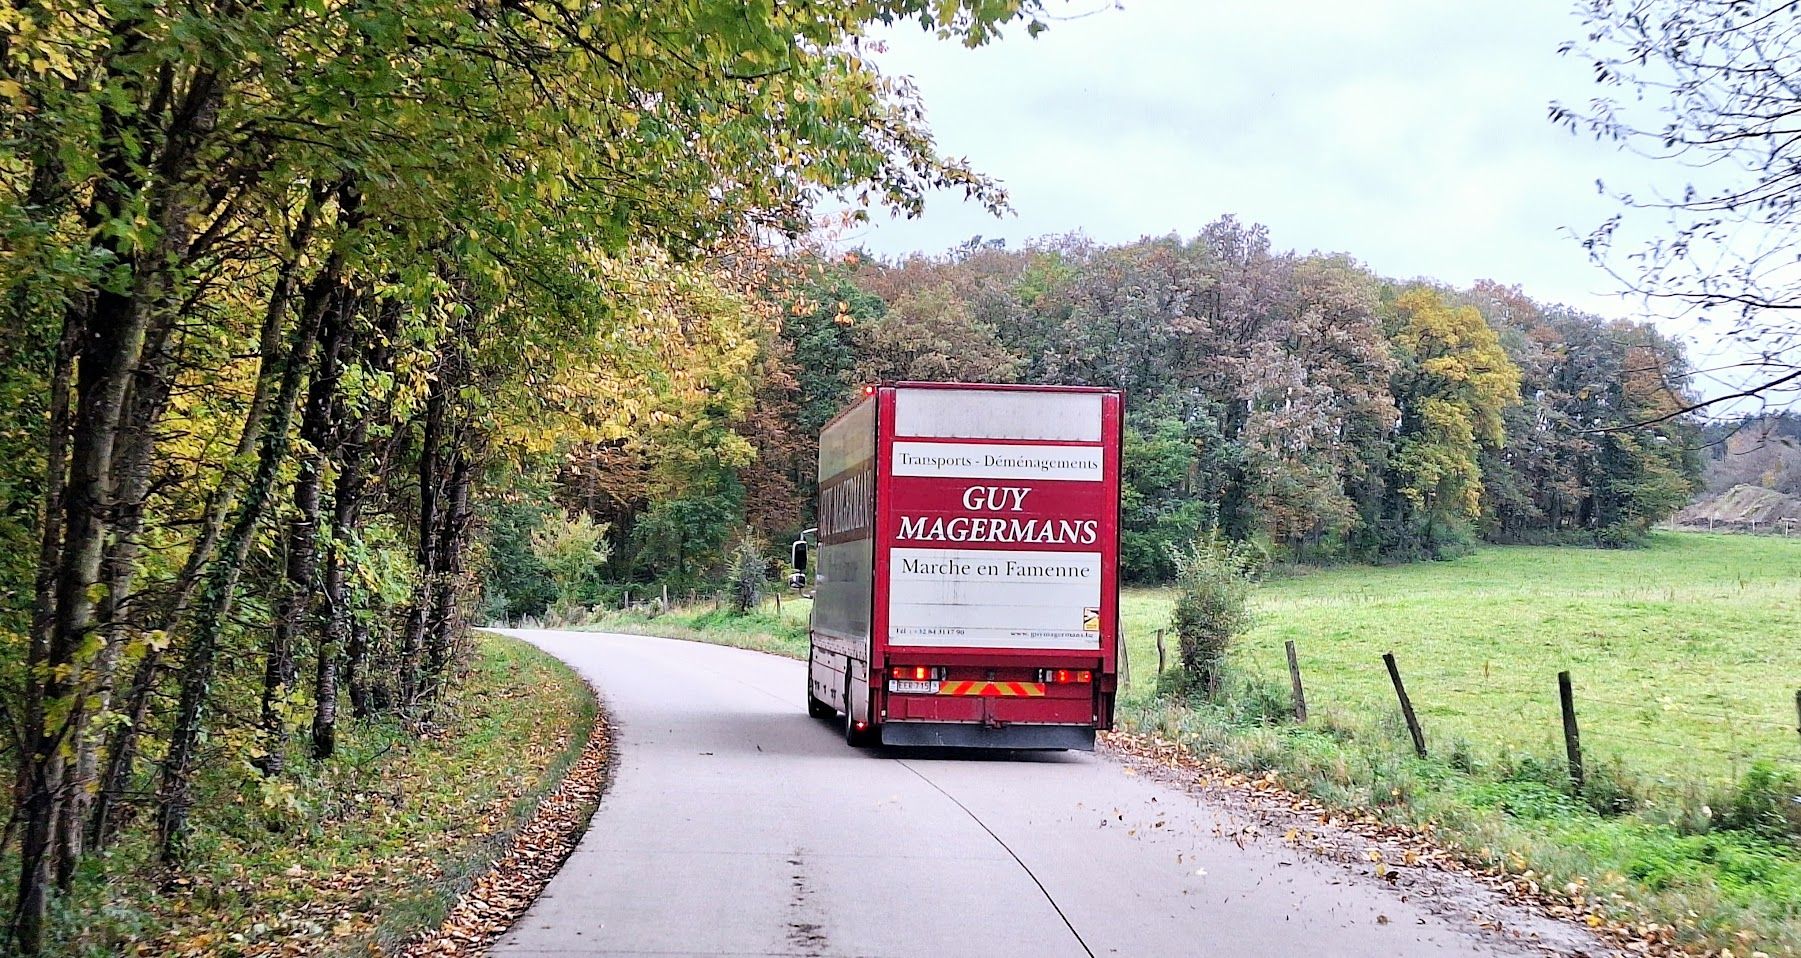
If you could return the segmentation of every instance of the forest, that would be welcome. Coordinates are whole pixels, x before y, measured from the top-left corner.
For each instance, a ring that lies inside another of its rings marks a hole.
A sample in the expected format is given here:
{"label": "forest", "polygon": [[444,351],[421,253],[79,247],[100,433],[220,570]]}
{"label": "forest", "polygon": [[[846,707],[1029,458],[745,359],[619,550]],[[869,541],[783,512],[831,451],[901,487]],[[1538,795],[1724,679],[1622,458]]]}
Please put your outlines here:
{"label": "forest", "polygon": [[902,379],[1108,385],[1128,393],[1121,562],[1127,582],[1166,582],[1174,573],[1171,550],[1214,528],[1280,562],[1394,562],[1459,556],[1479,541],[1628,547],[1687,502],[1700,479],[1704,448],[1697,427],[1681,414],[1687,370],[1682,348],[1647,324],[1594,316],[1534,300],[1521,288],[1483,281],[1468,289],[1380,277],[1348,256],[1281,252],[1262,228],[1225,215],[1188,238],[1169,236],[1109,247],[1078,237],[1050,237],[1019,251],[976,239],[945,254],[884,262],[856,251],[791,253],[778,259],[753,294],[768,306],[753,356],[721,377],[703,430],[674,419],[626,437],[567,447],[531,488],[490,502],[486,613],[495,619],[540,614],[557,605],[618,604],[627,592],[712,590],[746,539],[772,562],[813,516],[814,446],[819,429],[869,381]]}

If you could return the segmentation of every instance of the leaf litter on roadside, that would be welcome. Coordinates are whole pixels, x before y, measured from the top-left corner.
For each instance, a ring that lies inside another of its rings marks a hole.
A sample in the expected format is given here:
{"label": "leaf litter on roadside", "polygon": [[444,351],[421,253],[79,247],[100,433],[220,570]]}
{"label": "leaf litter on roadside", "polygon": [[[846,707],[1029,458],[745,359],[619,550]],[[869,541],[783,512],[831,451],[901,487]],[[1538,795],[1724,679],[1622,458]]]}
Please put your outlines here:
{"label": "leaf litter on roadside", "polygon": [[[1627,956],[1726,956],[1684,948],[1675,938],[1674,927],[1641,916],[1626,921],[1617,915],[1631,913],[1632,905],[1616,895],[1604,902],[1582,881],[1547,888],[1518,856],[1494,865],[1478,856],[1439,844],[1430,826],[1414,828],[1382,821],[1372,815],[1336,811],[1287,790],[1274,770],[1255,775],[1234,771],[1173,741],[1113,730],[1102,734],[1105,747],[1121,755],[1177,773],[1187,787],[1199,790],[1231,790],[1255,813],[1311,820],[1317,831],[1291,824],[1280,833],[1284,845],[1341,861],[1347,858],[1341,846],[1349,835],[1362,839],[1362,854],[1350,853],[1351,862],[1360,862],[1376,879],[1396,883],[1402,869],[1428,869],[1466,877],[1496,892],[1504,902],[1602,936]],[[1241,847],[1260,833],[1254,824],[1229,833],[1221,827],[1215,833],[1233,840]],[[1506,923],[1495,916],[1477,912],[1472,922],[1487,931],[1507,932]],[[1769,958],[1761,952],[1749,949],[1729,953],[1738,958]],[[1378,916],[1378,924],[1387,924],[1387,916]]]}

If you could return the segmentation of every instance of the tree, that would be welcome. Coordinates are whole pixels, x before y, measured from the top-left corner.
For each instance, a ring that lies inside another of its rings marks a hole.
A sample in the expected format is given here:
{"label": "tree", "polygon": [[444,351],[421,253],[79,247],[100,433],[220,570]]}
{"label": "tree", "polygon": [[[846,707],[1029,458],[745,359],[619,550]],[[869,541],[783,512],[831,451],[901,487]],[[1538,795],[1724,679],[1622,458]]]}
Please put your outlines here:
{"label": "tree", "polygon": [[861,381],[902,380],[982,382],[1011,382],[1021,362],[1001,345],[992,326],[976,318],[969,306],[945,285],[904,292],[876,320],[859,325],[861,361],[856,370]]}
{"label": "tree", "polygon": [[586,514],[578,513],[573,517],[557,515],[548,516],[530,538],[532,554],[542,565],[556,592],[554,607],[564,611],[596,601],[596,591],[601,582],[602,570],[610,552],[605,523],[596,523]]}
{"label": "tree", "polygon": [[749,531],[739,537],[738,543],[733,549],[725,577],[733,614],[743,616],[755,610],[767,587],[769,562],[760,544]]}
{"label": "tree", "polygon": [[1502,349],[1496,334],[1474,307],[1453,307],[1436,290],[1415,286],[1395,297],[1392,339],[1401,361],[1392,386],[1400,416],[1399,434],[1390,462],[1390,551],[1418,549],[1433,557],[1458,544],[1464,523],[1480,515],[1482,478],[1479,455],[1481,447],[1498,447],[1504,442],[1503,410],[1519,397],[1519,371]]}
{"label": "tree", "polygon": [[1175,550],[1193,541],[1212,521],[1211,506],[1197,487],[1203,480],[1203,451],[1217,451],[1220,445],[1212,422],[1200,413],[1186,423],[1177,412],[1165,409],[1129,410],[1123,448],[1119,557],[1121,579],[1131,583],[1167,582],[1176,572]]}
{"label": "tree", "polygon": [[1171,622],[1178,644],[1183,671],[1189,689],[1203,690],[1209,698],[1218,698],[1231,645],[1252,625],[1249,598],[1261,565],[1261,557],[1245,545],[1227,540],[1216,530],[1209,530],[1191,543],[1171,551],[1176,568],[1177,595]]}
{"label": "tree", "polygon": [[[1590,61],[1603,93],[1582,107],[1551,103],[1550,116],[1555,123],[1657,158],[1693,177],[1675,189],[1611,193],[1622,210],[1591,233],[1584,244],[1630,290],[1644,297],[1656,311],[1681,311],[1721,325],[1725,337],[1743,346],[1736,393],[1687,402],[1657,415],[1672,417],[1722,401],[1756,395],[1772,401],[1801,391],[1801,329],[1801,280],[1793,268],[1792,251],[1801,235],[1801,162],[1801,91],[1793,82],[1801,35],[1795,28],[1796,4],[1787,0],[1633,0],[1588,0],[1578,8],[1589,33],[1559,49]],[[1641,242],[1635,235],[1643,218],[1662,219],[1654,236]],[[1623,264],[1615,257],[1623,237],[1628,247]]]}

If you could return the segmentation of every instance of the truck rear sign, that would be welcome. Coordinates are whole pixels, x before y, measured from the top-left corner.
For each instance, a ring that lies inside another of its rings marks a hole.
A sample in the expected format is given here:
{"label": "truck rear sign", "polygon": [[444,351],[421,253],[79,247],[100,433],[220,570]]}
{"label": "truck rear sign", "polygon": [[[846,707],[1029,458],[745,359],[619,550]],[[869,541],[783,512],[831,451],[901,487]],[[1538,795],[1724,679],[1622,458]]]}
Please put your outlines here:
{"label": "truck rear sign", "polygon": [[[895,645],[1098,650],[1103,584],[1102,523],[1114,503],[1103,488],[1108,452],[1102,441],[1099,397],[1091,394],[1052,394],[1035,397],[1040,404],[1029,421],[1004,421],[987,430],[972,426],[966,413],[945,420],[927,410],[897,408],[897,434],[890,446],[891,506],[887,511],[889,638]],[[896,404],[904,404],[920,394],[901,391]]]}
{"label": "truck rear sign", "polygon": [[821,431],[819,462],[818,562],[809,635],[808,712],[818,718],[842,713],[846,739],[851,743],[1026,748],[1093,748],[1095,731],[1111,727],[1117,683],[1117,559],[1123,395],[1115,390],[1086,387],[903,382],[875,384]]}

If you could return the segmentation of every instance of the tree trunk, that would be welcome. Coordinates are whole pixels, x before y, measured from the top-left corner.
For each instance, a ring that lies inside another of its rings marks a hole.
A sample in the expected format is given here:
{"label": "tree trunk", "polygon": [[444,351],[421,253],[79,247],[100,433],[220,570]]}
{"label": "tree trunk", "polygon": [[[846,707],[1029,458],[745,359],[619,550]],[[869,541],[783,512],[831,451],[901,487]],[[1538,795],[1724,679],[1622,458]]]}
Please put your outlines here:
{"label": "tree trunk", "polygon": [[266,775],[278,775],[284,770],[288,736],[284,708],[296,675],[296,647],[313,604],[318,568],[322,473],[325,455],[331,444],[340,352],[343,344],[347,297],[341,296],[327,314],[321,334],[318,367],[310,385],[300,428],[303,451],[294,488],[295,515],[288,527],[285,577],[270,638],[260,707],[261,754],[255,764]]}
{"label": "tree trunk", "polygon": [[[330,544],[325,566],[322,593],[325,610],[324,629],[319,641],[314,687],[315,708],[312,723],[312,754],[317,761],[329,758],[334,752],[339,686],[339,657],[350,642],[351,612],[344,546],[354,534],[360,494],[359,454],[353,451],[340,462],[334,486]],[[353,442],[358,448],[361,444],[359,436]]]}
{"label": "tree trunk", "polygon": [[[291,254],[279,267],[265,309],[259,340],[260,363],[256,383],[233,454],[207,498],[199,531],[178,575],[160,626],[165,635],[172,634],[184,616],[237,502],[246,473],[237,465],[250,457],[261,441],[269,407],[282,382],[283,332],[289,310],[300,253],[309,245],[326,192],[317,188],[288,237]],[[137,743],[146,718],[164,653],[163,647],[152,647],[139,662],[129,689],[125,718],[108,739],[87,832],[89,844],[96,848],[109,844],[116,832],[116,807],[123,797],[135,763]]]}
{"label": "tree trunk", "polygon": [[166,864],[176,864],[184,857],[191,789],[221,635],[232,606],[239,572],[290,446],[290,423],[323,315],[336,291],[342,257],[334,255],[307,289],[280,386],[259,444],[258,469],[247,487],[238,516],[221,544],[219,556],[210,569],[195,613],[192,636],[186,650],[178,709],[162,771],[157,800],[159,858]]}
{"label": "tree trunk", "polygon": [[175,358],[171,350],[174,317],[165,315],[155,320],[146,351],[147,360],[134,376],[127,397],[114,465],[112,530],[102,563],[102,581],[105,587],[95,612],[102,642],[72,707],[69,721],[74,760],[60,814],[58,848],[55,875],[58,888],[68,889],[81,856],[95,846],[86,832],[99,765],[99,743],[89,725],[110,708],[117,663],[126,640],[129,615],[155,452],[155,427],[165,413],[173,386]]}
{"label": "tree trunk", "polygon": [[312,754],[317,761],[329,758],[334,752],[339,692],[339,661],[351,640],[351,609],[345,550],[354,537],[363,492],[362,469],[367,430],[365,419],[359,417],[345,436],[347,403],[340,401],[336,407],[336,475],[334,480],[332,522],[322,590],[325,618],[319,644],[314,686],[315,709],[312,724]]}
{"label": "tree trunk", "polygon": [[68,716],[49,722],[49,705],[77,696],[83,672],[83,648],[92,630],[111,493],[112,458],[127,386],[141,353],[146,329],[145,311],[136,295],[101,292],[91,316],[67,319],[85,328],[76,383],[76,407],[63,504],[61,545],[51,597],[48,634],[28,651],[24,736],[21,868],[13,931],[20,950],[33,955],[40,949],[59,807],[66,783],[63,751],[71,725]]}
{"label": "tree trunk", "polygon": [[408,709],[417,703],[421,692],[420,656],[425,642],[437,575],[435,541],[441,523],[439,497],[443,456],[441,450],[446,408],[446,384],[441,376],[433,385],[428,398],[417,476],[420,502],[417,557],[420,577],[408,614],[399,651],[399,700]]}
{"label": "tree trunk", "polygon": [[[48,412],[44,504],[40,519],[40,543],[35,584],[34,611],[27,654],[30,662],[46,659],[55,618],[55,572],[60,562],[62,535],[60,521],[66,478],[69,439],[70,391],[73,361],[81,331],[78,324],[65,321],[53,362]],[[30,746],[27,730],[40,727],[43,721],[41,702],[28,691],[31,683],[28,674],[22,700],[25,706],[21,727],[16,730],[18,753],[23,757]],[[14,814],[7,825],[5,841],[0,848],[9,846],[29,794],[31,762],[22,760],[17,764],[14,788]]]}
{"label": "tree trunk", "polygon": [[471,464],[466,449],[452,453],[452,463],[447,483],[443,515],[435,546],[436,587],[433,595],[429,637],[426,697],[435,701],[443,689],[459,624],[455,605],[467,530],[471,518],[469,493],[472,480]]}

